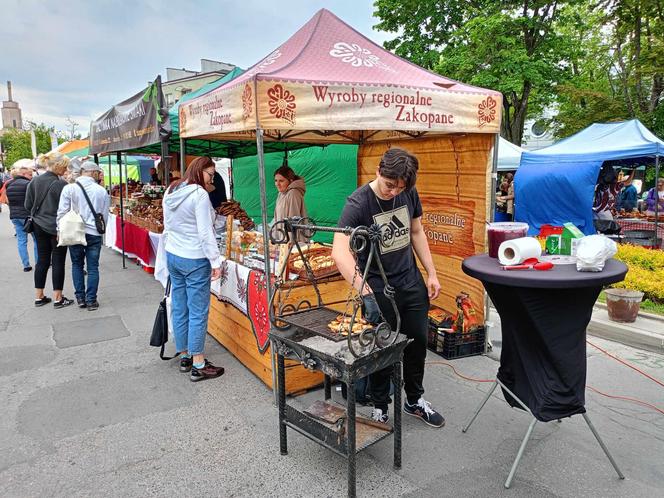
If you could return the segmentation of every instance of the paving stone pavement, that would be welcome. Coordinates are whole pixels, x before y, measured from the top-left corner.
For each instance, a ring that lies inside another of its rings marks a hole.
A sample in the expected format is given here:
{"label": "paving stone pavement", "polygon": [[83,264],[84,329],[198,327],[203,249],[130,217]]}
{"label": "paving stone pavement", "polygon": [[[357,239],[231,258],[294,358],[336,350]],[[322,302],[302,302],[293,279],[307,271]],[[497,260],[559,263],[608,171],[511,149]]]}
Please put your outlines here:
{"label": "paving stone pavement", "polygon": [[[0,483],[3,497],[221,496],[225,497],[338,496],[346,495],[346,460],[289,430],[289,455],[280,457],[276,413],[271,392],[210,336],[205,346],[210,360],[227,368],[223,378],[194,384],[178,371],[177,363],[160,361],[157,349],[148,346],[149,333],[162,289],[153,278],[131,263],[123,270],[119,255],[104,248],[101,260],[100,310],[93,312],[71,308],[33,307],[33,274],[21,272],[11,227],[5,210],[0,216],[0,284],[3,312],[0,321]],[[664,488],[664,416],[648,408],[587,392],[587,407],[591,417],[627,478],[620,482],[580,416],[549,424],[538,424],[510,490],[502,486],[528,424],[526,415],[510,408],[496,393],[467,434],[460,432],[488,386],[459,378],[431,352],[425,380],[426,397],[446,415],[447,426],[437,431],[407,416],[403,421],[403,469],[395,471],[392,466],[392,438],[387,439],[358,455],[358,496],[456,497],[505,496],[510,498],[535,496],[640,497],[659,496]],[[607,393],[633,397],[664,407],[664,389],[588,347],[588,384]],[[597,344],[660,379],[664,379],[664,356],[594,338]],[[490,355],[450,361],[464,375],[487,379],[495,375],[500,344],[499,326],[493,328],[494,350]],[[320,389],[289,401],[301,408],[322,397]],[[64,294],[73,297],[69,277]]]}

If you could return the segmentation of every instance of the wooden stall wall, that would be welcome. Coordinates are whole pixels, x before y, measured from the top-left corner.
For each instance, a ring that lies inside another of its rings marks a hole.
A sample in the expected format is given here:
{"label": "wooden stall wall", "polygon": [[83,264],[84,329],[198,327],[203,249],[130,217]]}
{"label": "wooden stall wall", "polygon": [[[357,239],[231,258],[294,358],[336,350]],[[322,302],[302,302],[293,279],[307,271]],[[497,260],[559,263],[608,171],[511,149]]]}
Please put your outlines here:
{"label": "wooden stall wall", "polygon": [[460,291],[469,293],[482,322],[484,318],[484,291],[480,282],[464,274],[461,269],[463,259],[474,254],[485,252],[485,224],[488,219],[491,188],[491,155],[495,138],[493,134],[454,135],[413,140],[403,140],[360,146],[358,153],[358,186],[374,179],[382,153],[390,147],[400,147],[416,155],[419,161],[419,172],[416,186],[423,205],[423,224],[441,285],[441,294],[433,303],[452,313],[455,309],[455,298]]}

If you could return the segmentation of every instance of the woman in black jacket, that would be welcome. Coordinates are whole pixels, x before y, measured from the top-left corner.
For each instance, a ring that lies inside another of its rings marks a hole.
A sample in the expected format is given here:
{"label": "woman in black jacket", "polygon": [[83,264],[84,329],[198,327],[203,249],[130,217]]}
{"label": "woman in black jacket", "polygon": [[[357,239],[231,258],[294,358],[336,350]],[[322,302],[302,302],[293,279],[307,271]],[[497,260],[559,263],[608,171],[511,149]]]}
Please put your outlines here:
{"label": "woman in black jacket", "polygon": [[42,160],[46,167],[46,172],[31,181],[26,191],[25,207],[31,214],[34,224],[34,234],[37,242],[38,256],[34,277],[36,292],[35,306],[39,307],[51,302],[51,298],[44,295],[44,288],[50,263],[52,269],[53,300],[54,308],[58,309],[71,305],[74,301],[65,297],[62,293],[65,276],[65,265],[67,250],[67,246],[57,247],[57,231],[56,218],[60,196],[66,182],[60,178],[65,174],[70,161],[68,157],[58,152],[51,152],[43,156]]}
{"label": "woman in black jacket", "polygon": [[[10,217],[15,229],[19,256],[22,263],[24,272],[28,272],[32,270],[28,250],[28,235],[23,228],[26,219],[30,214],[24,207],[27,188],[32,177],[32,160],[23,159],[15,162],[12,168],[13,179],[6,183],[5,190],[10,212]],[[33,233],[34,260],[37,261],[37,247],[35,238]]]}

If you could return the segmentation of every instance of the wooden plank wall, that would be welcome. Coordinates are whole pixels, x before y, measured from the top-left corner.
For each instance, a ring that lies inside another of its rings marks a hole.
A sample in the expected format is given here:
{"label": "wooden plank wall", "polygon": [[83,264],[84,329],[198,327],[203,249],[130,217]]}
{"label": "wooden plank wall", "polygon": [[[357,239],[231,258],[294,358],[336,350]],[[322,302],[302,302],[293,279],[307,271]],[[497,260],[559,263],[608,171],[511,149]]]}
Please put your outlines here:
{"label": "wooden plank wall", "polygon": [[[472,135],[452,135],[413,140],[402,140],[361,146],[358,152],[358,185],[362,185],[374,179],[382,154],[390,147],[400,147],[418,156],[419,166],[417,185],[418,192],[421,197],[432,196],[448,198],[456,201],[457,163],[459,172],[458,179],[460,201],[472,201],[474,205],[474,220],[472,234],[474,253],[485,253],[486,234],[485,224],[488,219],[491,184],[491,154],[494,143],[494,134],[474,134]],[[464,274],[461,269],[462,256],[458,255],[445,256],[433,254],[434,261],[442,288],[440,297],[433,303],[452,313],[455,309],[455,297],[461,291],[468,292],[482,320],[484,316],[484,291],[480,282]],[[423,201],[423,211],[427,213],[427,205]]]}

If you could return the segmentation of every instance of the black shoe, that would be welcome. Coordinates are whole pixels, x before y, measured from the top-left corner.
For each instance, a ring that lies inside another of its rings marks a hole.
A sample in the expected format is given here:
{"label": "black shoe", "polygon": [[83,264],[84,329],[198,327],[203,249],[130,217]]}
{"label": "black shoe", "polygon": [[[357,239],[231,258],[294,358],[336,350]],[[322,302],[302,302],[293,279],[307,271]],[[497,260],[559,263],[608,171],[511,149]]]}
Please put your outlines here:
{"label": "black shoe", "polygon": [[24,267],[23,270],[25,272],[30,272],[32,271],[32,267],[30,266],[26,266],[28,267]]}
{"label": "black shoe", "polygon": [[55,309],[60,309],[69,306],[74,303],[74,301],[65,297],[62,297],[62,299],[58,301],[54,301],[53,304]]}
{"label": "black shoe", "polygon": [[216,378],[224,374],[224,367],[217,367],[213,365],[206,359],[205,360],[204,368],[197,368],[192,365],[190,380],[193,382],[197,382],[203,380],[212,378]]}
{"label": "black shoe", "polygon": [[76,298],[77,306],[82,309],[85,308],[87,306],[84,298],[78,298],[78,297]]}
{"label": "black shoe", "polygon": [[383,410],[379,408],[373,408],[371,415],[372,420],[383,423],[388,423],[389,419],[388,411],[386,409],[383,413]]}
{"label": "black shoe", "polygon": [[416,404],[411,405],[406,401],[404,404],[404,410],[407,414],[418,417],[424,421],[428,425],[439,428],[445,426],[445,420],[442,415],[431,408],[431,404],[422,397],[421,396]]}
{"label": "black shoe", "polygon": [[36,299],[35,302],[35,306],[38,307],[44,306],[52,301],[51,298],[45,296],[40,299]]}
{"label": "black shoe", "polygon": [[181,372],[186,373],[191,371],[193,363],[193,358],[191,357],[184,357],[180,359],[180,364],[179,368]]}
{"label": "black shoe", "polygon": [[94,301],[89,303],[86,303],[87,310],[90,311],[94,311],[98,310],[99,306],[99,304],[97,300]]}

